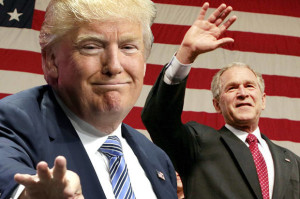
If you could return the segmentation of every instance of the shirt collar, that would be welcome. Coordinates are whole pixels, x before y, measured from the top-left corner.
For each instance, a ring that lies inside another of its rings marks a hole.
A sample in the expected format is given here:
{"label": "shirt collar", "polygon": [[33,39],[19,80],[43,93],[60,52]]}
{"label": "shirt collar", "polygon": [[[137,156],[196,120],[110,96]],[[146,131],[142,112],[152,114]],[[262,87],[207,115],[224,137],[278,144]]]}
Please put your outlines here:
{"label": "shirt collar", "polygon": [[[235,135],[241,140],[245,143],[247,144],[246,141],[246,139],[248,135],[248,133],[244,131],[239,130],[228,124],[225,124],[226,129],[227,128]],[[262,139],[259,127],[257,127],[254,132],[251,133],[256,136],[260,144],[261,144],[263,140]]]}
{"label": "shirt collar", "polygon": [[54,92],[55,97],[61,107],[69,119],[77,133],[86,149],[88,153],[93,153],[97,152],[99,148],[106,140],[109,135],[113,135],[118,136],[120,140],[122,138],[121,131],[121,124],[119,125],[115,131],[108,135],[96,129],[95,127],[81,119],[70,110],[63,102],[58,95]]}

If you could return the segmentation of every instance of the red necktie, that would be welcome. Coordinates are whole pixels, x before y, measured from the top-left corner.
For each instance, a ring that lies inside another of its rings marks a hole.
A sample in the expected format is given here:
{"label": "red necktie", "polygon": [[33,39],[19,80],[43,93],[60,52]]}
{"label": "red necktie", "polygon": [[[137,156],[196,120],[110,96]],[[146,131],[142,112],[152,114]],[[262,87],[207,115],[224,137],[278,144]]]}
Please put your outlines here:
{"label": "red necktie", "polygon": [[258,148],[258,141],[255,135],[251,134],[248,134],[246,141],[249,145],[249,148],[252,154],[255,164],[259,180],[263,197],[263,199],[269,199],[269,187],[268,176],[267,167],[264,159]]}

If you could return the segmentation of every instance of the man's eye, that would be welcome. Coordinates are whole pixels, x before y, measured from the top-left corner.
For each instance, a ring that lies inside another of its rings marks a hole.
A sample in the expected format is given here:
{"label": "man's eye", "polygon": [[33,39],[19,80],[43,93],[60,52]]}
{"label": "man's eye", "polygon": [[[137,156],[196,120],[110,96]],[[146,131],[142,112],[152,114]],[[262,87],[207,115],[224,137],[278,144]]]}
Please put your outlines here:
{"label": "man's eye", "polygon": [[237,87],[232,86],[230,87],[228,87],[228,91],[231,91],[235,89]]}
{"label": "man's eye", "polygon": [[121,50],[126,53],[130,53],[128,54],[134,53],[138,51],[138,48],[136,46],[132,45],[125,45],[121,47]]}
{"label": "man's eye", "polygon": [[95,49],[96,47],[92,45],[87,45],[82,47],[85,49]]}
{"label": "man's eye", "polygon": [[92,55],[100,53],[102,51],[103,47],[98,45],[94,45],[88,44],[90,45],[84,45],[79,48],[80,53],[85,54]]}

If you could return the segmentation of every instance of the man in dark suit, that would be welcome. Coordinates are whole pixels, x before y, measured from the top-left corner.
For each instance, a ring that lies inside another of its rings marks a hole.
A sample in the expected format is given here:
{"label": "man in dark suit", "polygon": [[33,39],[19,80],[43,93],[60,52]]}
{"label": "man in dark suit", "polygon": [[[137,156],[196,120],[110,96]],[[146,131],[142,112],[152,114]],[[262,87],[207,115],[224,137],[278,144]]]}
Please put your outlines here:
{"label": "man in dark suit", "polygon": [[[182,180],[186,199],[193,199],[199,198],[208,199],[259,199],[263,198],[286,199],[300,199],[300,158],[290,151],[271,142],[267,137],[260,133],[258,125],[261,112],[265,107],[265,102],[264,83],[261,75],[255,72],[248,65],[241,63],[234,63],[220,70],[214,77],[212,83],[213,103],[217,112],[223,115],[226,125],[220,131],[195,122],[181,123],[181,116],[183,108],[186,84],[191,65],[198,55],[215,49],[222,45],[233,42],[233,38],[219,38],[237,18],[233,15],[226,22],[221,24],[232,9],[223,4],[218,8],[204,21],[204,17],[209,5],[205,2],[198,18],[187,32],[178,51],[169,64],[166,65],[159,76],[148,97],[142,113],[142,119],[153,141],[167,152]],[[201,98],[198,103],[201,105]]]}
{"label": "man in dark suit", "polygon": [[[0,198],[43,199],[83,198],[90,199],[109,198],[151,198],[170,199],[177,198],[176,191],[176,180],[175,171],[167,155],[143,135],[122,122],[135,103],[141,92],[145,70],[145,64],[151,48],[152,36],[150,27],[156,14],[154,4],[149,0],[135,0],[121,1],[107,0],[103,1],[85,0],[54,0],[49,3],[40,35],[44,75],[48,85],[36,87],[10,96],[0,101]],[[123,193],[128,195],[120,197]]]}

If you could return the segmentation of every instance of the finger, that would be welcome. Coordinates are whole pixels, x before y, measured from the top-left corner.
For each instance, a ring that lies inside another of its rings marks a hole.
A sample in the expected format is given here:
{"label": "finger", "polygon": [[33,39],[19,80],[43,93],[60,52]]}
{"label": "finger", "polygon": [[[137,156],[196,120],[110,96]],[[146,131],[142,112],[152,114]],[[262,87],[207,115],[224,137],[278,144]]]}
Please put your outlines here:
{"label": "finger", "polygon": [[215,21],[215,25],[218,26],[220,25],[231,12],[233,10],[231,6],[229,6],[217,17],[219,18]]}
{"label": "finger", "polygon": [[66,159],[62,156],[58,156],[55,160],[53,170],[53,178],[56,180],[62,180],[64,178],[66,171],[66,164],[67,166]]}
{"label": "finger", "polygon": [[226,9],[226,5],[225,4],[221,4],[209,17],[208,20],[209,22],[214,23],[225,9]]}
{"label": "finger", "polygon": [[198,19],[200,20],[204,20],[206,13],[209,7],[209,3],[207,2],[205,2],[202,7],[199,14]]}
{"label": "finger", "polygon": [[220,31],[222,35],[236,20],[237,18],[235,15],[231,17],[227,20],[227,21],[220,26]]}
{"label": "finger", "polygon": [[76,199],[84,199],[83,195],[81,194],[79,195],[77,195],[73,198]]}
{"label": "finger", "polygon": [[48,168],[48,164],[45,162],[40,162],[39,164],[38,162],[37,169],[37,174],[41,182],[42,181],[47,181],[51,179],[52,177],[51,172],[50,174],[50,169]]}
{"label": "finger", "polygon": [[25,186],[26,187],[32,186],[32,185],[36,184],[39,180],[37,176],[35,174],[34,176],[27,174],[21,174],[17,173],[16,175],[15,173],[14,180],[19,184],[21,184]]}

